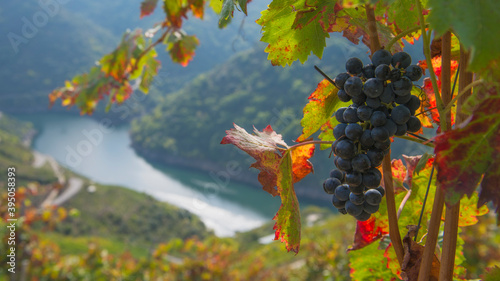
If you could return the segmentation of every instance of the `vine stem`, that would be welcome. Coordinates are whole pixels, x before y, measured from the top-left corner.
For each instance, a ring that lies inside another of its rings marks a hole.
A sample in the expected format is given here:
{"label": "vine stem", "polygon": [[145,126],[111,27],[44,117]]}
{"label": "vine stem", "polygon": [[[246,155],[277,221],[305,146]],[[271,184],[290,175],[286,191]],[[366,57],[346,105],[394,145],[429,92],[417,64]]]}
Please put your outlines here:
{"label": "vine stem", "polygon": [[[397,257],[400,267],[403,262],[404,254],[404,250],[399,230],[398,221],[396,210],[395,198],[392,175],[391,155],[390,151],[384,158],[382,164],[382,169],[384,185],[386,196],[387,208],[389,224],[389,235]],[[372,54],[381,48],[377,30],[376,21],[373,8],[370,4],[365,6],[370,39],[370,50]]]}
{"label": "vine stem", "polygon": [[301,146],[313,144],[333,144],[333,141],[321,141],[315,140],[313,141],[309,141],[301,142],[292,146],[291,146],[286,150],[292,150],[297,148]]}
{"label": "vine stem", "polygon": [[[471,89],[485,82],[483,81],[485,80],[479,79],[466,85],[461,91],[460,88],[460,82],[459,83],[459,91],[460,91],[446,107],[444,110],[446,112],[450,111],[453,106],[453,104],[463,96],[465,95],[470,96]],[[461,78],[460,81],[464,81]],[[458,113],[458,108],[457,110],[457,115]]]}
{"label": "vine stem", "polygon": [[396,136],[396,137],[407,140],[415,142],[433,148],[435,147],[433,143],[419,139],[414,138],[407,136]]}
{"label": "vine stem", "polygon": [[[417,26],[410,28],[400,33],[393,38],[389,42],[385,47],[386,50],[390,50],[395,43],[399,40],[405,36],[417,31],[422,28],[418,25]],[[426,24],[426,27],[428,27],[428,24]]]}
{"label": "vine stem", "polygon": [[[458,228],[460,209],[460,201],[454,205],[445,207],[446,208],[443,243],[443,247],[439,280],[446,281],[453,281],[453,273],[456,251],[456,247],[458,235]],[[460,62],[461,66],[460,71],[459,90],[462,94],[458,99],[456,116],[455,120],[457,125],[466,120],[468,116],[462,113],[461,112],[461,108],[464,103],[471,94],[472,83],[472,73],[467,71],[469,55],[461,45],[460,52]]]}
{"label": "vine stem", "polygon": [[[422,262],[419,270],[418,281],[428,281],[431,270],[435,246],[436,248],[444,205],[444,192],[439,185],[436,190],[434,202],[425,245],[422,257]],[[442,59],[441,82],[441,93],[443,97],[443,101],[447,104],[451,101],[451,97],[450,93],[451,89],[451,32],[449,31],[442,36]],[[442,116],[446,117],[441,119],[441,128],[445,131],[451,129],[451,114],[449,113],[442,115],[443,111],[438,108],[441,117]],[[441,265],[440,271],[443,270],[448,270],[447,265]],[[436,100],[439,95],[439,92],[436,92]]]}
{"label": "vine stem", "polygon": [[[439,89],[438,87],[436,75],[432,66],[432,60],[430,50],[430,29],[428,34],[426,31],[426,26],[424,16],[422,12],[422,6],[420,0],[416,0],[416,5],[417,11],[419,18],[420,23],[419,25],[422,31],[423,49],[426,60],[430,74],[430,76],[436,100],[438,112],[439,112],[440,116],[444,116],[442,112],[444,108],[444,104],[439,93]],[[444,118],[440,118],[441,127],[444,132],[446,128],[446,123]]]}

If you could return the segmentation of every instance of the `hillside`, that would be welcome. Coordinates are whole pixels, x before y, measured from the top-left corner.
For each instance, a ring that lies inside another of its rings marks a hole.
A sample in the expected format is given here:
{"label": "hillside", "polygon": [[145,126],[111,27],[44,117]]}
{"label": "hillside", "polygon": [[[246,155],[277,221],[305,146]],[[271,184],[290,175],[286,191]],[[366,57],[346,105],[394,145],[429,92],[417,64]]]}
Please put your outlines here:
{"label": "hillside", "polygon": [[[323,61],[312,57],[303,65],[296,63],[291,67],[274,67],[267,61],[261,45],[235,56],[226,63],[205,74],[199,76],[181,90],[165,97],[153,112],[132,123],[131,137],[134,148],[148,160],[217,172],[224,170],[227,163],[237,163],[245,172],[235,179],[257,184],[256,170],[245,171],[253,161],[234,147],[219,145],[225,131],[233,127],[233,122],[251,132],[253,126],[261,130],[270,123],[274,130],[283,135],[286,142],[291,144],[301,132],[300,121],[302,117],[302,110],[309,96],[322,78],[312,67],[315,63],[332,76],[343,71],[346,57],[357,56],[363,59],[368,59],[361,47],[351,45],[334,36],[325,52]],[[316,151],[318,156],[312,159],[315,169],[315,174],[309,176],[296,186],[298,194],[310,198],[327,200],[320,185],[333,167],[326,151]],[[393,149],[396,155],[404,152],[408,154],[417,149],[417,145],[397,141]]]}

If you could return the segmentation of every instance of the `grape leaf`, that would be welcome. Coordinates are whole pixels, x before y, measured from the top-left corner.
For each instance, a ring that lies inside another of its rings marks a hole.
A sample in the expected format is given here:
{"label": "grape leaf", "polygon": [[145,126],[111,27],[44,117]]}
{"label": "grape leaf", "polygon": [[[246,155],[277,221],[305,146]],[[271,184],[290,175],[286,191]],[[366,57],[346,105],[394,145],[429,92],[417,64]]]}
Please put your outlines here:
{"label": "grape leaf", "polygon": [[261,132],[254,128],[254,134],[250,135],[242,128],[235,124],[233,129],[226,131],[226,136],[222,139],[221,144],[232,144],[244,151],[258,161],[250,166],[261,171],[258,176],[259,182],[263,185],[263,189],[273,195],[280,195],[282,203],[279,210],[273,219],[276,220],[275,228],[275,240],[279,239],[286,244],[287,250],[298,253],[300,244],[300,216],[298,203],[293,186],[293,183],[300,181],[305,176],[313,171],[313,167],[308,159],[314,154],[314,144],[300,146],[290,149],[283,140],[281,135],[277,134],[269,125]]}
{"label": "grape leaf", "polygon": [[[328,123],[333,113],[343,105],[348,105],[339,100],[337,94],[338,89],[334,86],[326,79],[323,79],[318,85],[315,91],[310,95],[308,104],[304,107],[303,112],[304,114],[301,123],[303,130],[301,135],[297,139],[298,143],[307,139],[319,130],[324,131],[328,129],[332,130],[332,128],[339,122],[335,120],[336,123]],[[330,131],[332,138],[334,132]]]}
{"label": "grape leaf", "polygon": [[391,163],[393,178],[393,179],[396,183],[397,186],[402,186],[402,184],[405,180],[407,175],[406,167],[403,164],[402,160],[398,159],[393,159]]}
{"label": "grape leaf", "polygon": [[351,267],[350,276],[352,280],[386,280],[390,281],[399,280],[401,279],[387,267],[388,259],[384,254],[387,249],[378,249],[377,243],[373,243],[359,250],[349,252],[349,263]]}
{"label": "grape leaf", "polygon": [[500,95],[493,89],[489,89],[488,97],[481,102],[472,113],[471,117],[457,128],[435,137],[435,145],[436,160],[438,167],[438,180],[446,195],[446,203],[455,204],[465,193],[470,197],[481,181],[481,191],[479,199],[480,205],[491,200],[497,208],[497,212],[500,205],[500,192],[498,192],[498,180],[500,176],[500,111]]}
{"label": "grape leaf", "polygon": [[301,227],[299,203],[293,187],[293,175],[292,171],[293,167],[292,161],[292,157],[289,151],[287,151],[281,160],[277,177],[277,184],[278,192],[280,195],[282,203],[277,213],[273,219],[276,221],[274,228],[275,232],[275,240],[280,240],[285,243],[287,251],[294,251],[297,255],[300,245],[300,234]]}
{"label": "grape leaf", "polygon": [[[280,194],[275,188],[277,185],[277,177],[279,169],[279,164],[285,152],[289,147],[283,140],[281,135],[274,132],[270,125],[261,132],[254,128],[254,135],[250,135],[242,128],[234,124],[235,129],[226,131],[226,136],[222,139],[221,144],[232,144],[244,151],[258,161],[250,166],[261,171],[258,176],[259,182],[264,186],[262,188],[274,196]],[[292,168],[292,178],[294,183],[299,181],[308,174],[313,172],[313,167],[308,159],[314,154],[314,144],[297,147],[293,149],[292,158],[293,167]]]}
{"label": "grape leaf", "polygon": [[167,40],[167,50],[169,53],[173,62],[179,63],[183,66],[187,66],[194,56],[196,47],[199,45],[199,41],[196,36],[190,35],[185,35],[178,33],[169,37],[175,37],[175,39],[171,39]]}
{"label": "grape leaf", "polygon": [[450,29],[456,34],[463,46],[471,51],[470,63],[469,68],[472,72],[477,72],[489,67],[496,67],[500,59],[500,49],[496,47],[500,44],[498,33],[498,18],[500,18],[500,7],[496,1],[486,0],[471,1],[467,0],[452,0],[448,1],[440,0],[429,0],[428,5],[430,9],[430,13],[428,17],[428,21],[433,29],[437,32],[438,37]]}
{"label": "grape leaf", "polygon": [[388,233],[388,227],[385,221],[374,219],[376,218],[372,217],[366,221],[357,221],[357,224],[354,239],[353,245],[346,251],[358,250],[365,247],[378,240]]}
{"label": "grape leaf", "polygon": [[[273,0],[269,5],[267,10],[263,11],[260,18],[256,22],[262,26],[263,35],[261,41],[268,43],[265,52],[269,53],[268,58],[273,65],[282,65],[280,66],[290,65],[297,59],[303,64],[311,52],[320,58],[322,57],[323,50],[326,46],[325,39],[329,37],[328,33],[324,31],[319,21],[312,21],[304,26],[297,26],[297,28],[293,28],[298,11],[315,11],[315,9],[306,7],[305,1],[286,0],[282,1],[277,0]],[[328,2],[333,3],[329,1],[320,0],[321,3]]]}
{"label": "grape leaf", "polygon": [[142,18],[145,16],[147,16],[153,13],[157,5],[158,0],[144,0],[141,4],[141,13],[140,18]]}

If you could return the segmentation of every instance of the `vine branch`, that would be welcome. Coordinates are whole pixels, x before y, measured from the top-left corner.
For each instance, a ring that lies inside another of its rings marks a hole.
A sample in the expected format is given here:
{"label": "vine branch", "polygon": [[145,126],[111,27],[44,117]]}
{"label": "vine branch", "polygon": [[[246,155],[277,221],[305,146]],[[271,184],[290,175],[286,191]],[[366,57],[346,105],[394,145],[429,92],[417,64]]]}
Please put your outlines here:
{"label": "vine branch", "polygon": [[[484,80],[480,79],[466,85],[461,91],[460,88],[460,84],[459,87],[459,91],[460,91],[450,103],[445,107],[444,112],[446,112],[450,111],[453,106],[453,104],[463,96],[468,94],[469,95],[470,95],[470,91],[472,88],[482,84],[483,82],[484,84]],[[457,110],[457,115],[458,113],[458,108]],[[463,79],[459,80],[462,81],[462,80]]]}
{"label": "vine branch", "polygon": [[316,140],[312,141],[307,141],[299,143],[289,147],[287,150],[292,150],[297,148],[301,146],[313,144],[333,144],[333,141],[323,141]]}

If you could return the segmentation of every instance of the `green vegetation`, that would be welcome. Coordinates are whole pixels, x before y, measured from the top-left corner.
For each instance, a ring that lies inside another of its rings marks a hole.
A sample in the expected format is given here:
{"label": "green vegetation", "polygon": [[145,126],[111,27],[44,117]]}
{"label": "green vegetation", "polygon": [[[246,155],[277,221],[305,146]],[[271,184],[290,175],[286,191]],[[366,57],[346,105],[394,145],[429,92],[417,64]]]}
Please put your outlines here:
{"label": "green vegetation", "polygon": [[189,212],[166,203],[157,201],[151,196],[121,187],[95,185],[96,192],[81,191],[74,197],[61,206],[69,210],[74,209],[79,211],[80,215],[75,217],[69,217],[61,224],[57,226],[56,231],[67,236],[80,236],[103,237],[110,240],[123,242],[130,246],[140,245],[149,248],[161,242],[176,238],[186,239],[197,235],[202,240],[210,234],[200,220]]}

